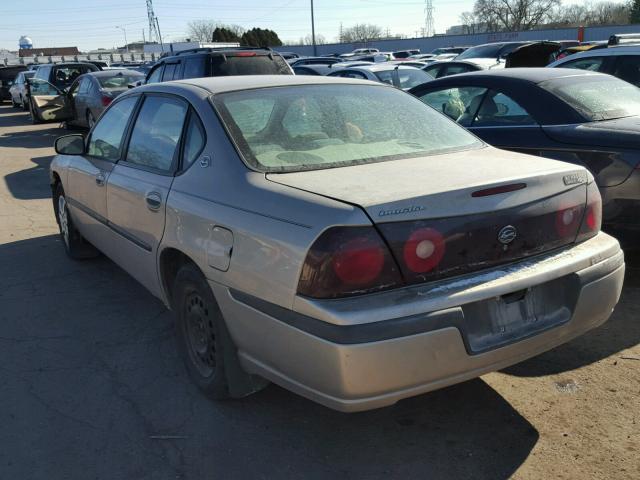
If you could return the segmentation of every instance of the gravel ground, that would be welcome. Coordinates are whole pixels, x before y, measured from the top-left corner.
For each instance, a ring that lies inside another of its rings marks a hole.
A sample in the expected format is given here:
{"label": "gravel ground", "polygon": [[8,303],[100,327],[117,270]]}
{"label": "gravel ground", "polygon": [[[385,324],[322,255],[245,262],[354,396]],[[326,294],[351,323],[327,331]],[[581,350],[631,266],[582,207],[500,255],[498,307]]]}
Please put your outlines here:
{"label": "gravel ground", "polygon": [[65,257],[55,226],[46,171],[53,154],[52,141],[63,132],[57,125],[30,126],[27,115],[4,104],[0,112],[0,207],[0,479],[48,479],[359,478],[518,478],[639,479],[640,471],[640,254],[627,252],[627,278],[621,302],[608,323],[566,345],[501,372],[402,402],[381,410],[348,415],[331,411],[273,385],[244,400],[215,403],[204,398],[188,380],[175,348],[171,317],[161,304],[107,258],[75,263]]}

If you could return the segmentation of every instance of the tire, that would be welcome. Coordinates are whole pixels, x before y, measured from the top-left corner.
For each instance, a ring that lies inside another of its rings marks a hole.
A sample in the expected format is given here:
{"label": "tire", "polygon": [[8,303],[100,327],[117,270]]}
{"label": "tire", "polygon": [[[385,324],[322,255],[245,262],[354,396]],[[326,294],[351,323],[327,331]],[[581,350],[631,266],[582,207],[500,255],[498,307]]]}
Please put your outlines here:
{"label": "tire", "polygon": [[92,129],[95,124],[95,120],[92,114],[88,109],[86,113],[86,119],[87,127],[90,131]]}
{"label": "tire", "polygon": [[20,105],[14,101],[13,95],[12,97],[11,95],[11,99],[12,107],[15,108],[20,108]]}
{"label": "tire", "polygon": [[176,319],[176,333],[178,348],[191,378],[208,397],[218,400],[231,398],[225,367],[225,353],[235,348],[224,324],[224,319],[210,287],[201,272],[192,264],[185,264],[179,270],[174,281],[172,305]]}
{"label": "tire", "polygon": [[21,97],[22,107],[22,108],[24,111],[28,111],[29,109],[28,103],[24,97]]}
{"label": "tire", "polygon": [[95,247],[85,240],[75,227],[69,212],[65,194],[62,185],[58,183],[55,189],[55,193],[53,199],[54,211],[59,228],[62,241],[66,252],[69,257],[75,260],[93,258],[100,254]]}

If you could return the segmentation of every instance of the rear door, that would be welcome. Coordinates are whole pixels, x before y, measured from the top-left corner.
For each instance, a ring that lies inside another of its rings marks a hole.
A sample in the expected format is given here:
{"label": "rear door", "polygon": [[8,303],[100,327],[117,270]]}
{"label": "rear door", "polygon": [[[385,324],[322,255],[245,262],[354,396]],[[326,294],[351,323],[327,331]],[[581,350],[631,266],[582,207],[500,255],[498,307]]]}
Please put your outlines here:
{"label": "rear door", "polygon": [[622,55],[618,56],[615,56],[615,62],[612,66],[611,70],[608,73],[628,82],[636,86],[640,87],[640,55]]}
{"label": "rear door", "polygon": [[188,110],[188,103],[175,95],[146,94],[131,131],[126,153],[122,159],[113,169],[107,183],[107,212],[109,224],[117,234],[114,240],[112,258],[152,292],[157,293],[159,288],[156,267],[157,249],[164,233],[166,201],[178,164],[181,137]]}

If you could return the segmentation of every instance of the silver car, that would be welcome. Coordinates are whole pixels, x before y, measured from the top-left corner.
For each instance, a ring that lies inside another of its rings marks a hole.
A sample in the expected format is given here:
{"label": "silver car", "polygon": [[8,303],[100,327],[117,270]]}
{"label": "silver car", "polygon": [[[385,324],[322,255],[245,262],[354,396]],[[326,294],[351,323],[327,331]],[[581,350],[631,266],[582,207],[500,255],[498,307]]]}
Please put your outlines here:
{"label": "silver car", "polygon": [[619,299],[626,265],[617,240],[600,231],[602,202],[592,176],[581,166],[494,149],[417,99],[385,84],[348,79],[301,76],[245,76],[195,79],[155,84],[133,89],[115,99],[87,136],[73,135],[58,138],[50,172],[54,209],[66,251],[72,258],[87,258],[101,251],[143,284],[175,312],[177,337],[189,373],[204,392],[214,398],[237,397],[259,390],[269,380],[334,409],[352,411],[376,408],[509,366],[557,346],[605,322]]}
{"label": "silver car", "polygon": [[31,71],[23,71],[18,74],[15,79],[12,86],[9,89],[9,93],[11,97],[12,106],[26,110],[28,109],[26,93],[26,82],[34,76],[35,72]]}
{"label": "silver car", "polygon": [[385,83],[392,85],[403,90],[408,90],[416,86],[430,81],[435,78],[422,70],[411,66],[399,65],[387,62],[365,66],[360,66],[343,68],[335,72],[330,73],[326,76],[343,78],[362,79]]}

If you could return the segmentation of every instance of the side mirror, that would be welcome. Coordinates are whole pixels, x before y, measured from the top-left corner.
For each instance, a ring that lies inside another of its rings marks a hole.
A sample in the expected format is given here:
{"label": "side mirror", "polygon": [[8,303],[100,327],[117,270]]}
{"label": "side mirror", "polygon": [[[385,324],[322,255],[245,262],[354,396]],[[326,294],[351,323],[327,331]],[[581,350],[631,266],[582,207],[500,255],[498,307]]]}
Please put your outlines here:
{"label": "side mirror", "polygon": [[85,146],[84,137],[80,134],[73,134],[60,137],[55,140],[55,150],[57,154],[66,155],[81,155],[85,153]]}
{"label": "side mirror", "polygon": [[135,88],[143,85],[144,83],[143,79],[132,83],[129,83],[128,86],[129,89]]}

